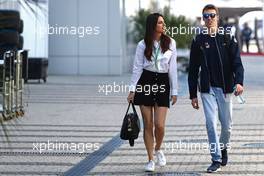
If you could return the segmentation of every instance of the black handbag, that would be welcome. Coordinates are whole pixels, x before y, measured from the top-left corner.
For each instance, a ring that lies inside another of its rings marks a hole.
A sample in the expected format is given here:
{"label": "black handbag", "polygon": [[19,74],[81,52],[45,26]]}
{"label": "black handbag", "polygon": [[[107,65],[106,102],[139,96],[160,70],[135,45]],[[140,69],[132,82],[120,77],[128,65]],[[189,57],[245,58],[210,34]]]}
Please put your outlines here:
{"label": "black handbag", "polygon": [[[129,140],[129,142],[130,146],[134,146],[134,140],[137,139],[140,131],[140,121],[137,114],[135,107],[133,103],[129,103],[125,116],[123,120],[123,122],[120,134],[120,138],[124,140]],[[132,104],[133,113],[128,113],[129,109],[131,104]]]}

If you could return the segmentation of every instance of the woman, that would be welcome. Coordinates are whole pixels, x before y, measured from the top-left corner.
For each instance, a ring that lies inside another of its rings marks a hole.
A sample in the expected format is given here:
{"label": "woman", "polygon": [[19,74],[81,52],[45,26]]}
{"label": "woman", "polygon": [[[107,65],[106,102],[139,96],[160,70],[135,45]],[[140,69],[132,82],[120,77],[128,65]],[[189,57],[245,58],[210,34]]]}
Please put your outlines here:
{"label": "woman", "polygon": [[[161,149],[161,147],[164,135],[164,128],[167,111],[170,106],[170,97],[173,105],[177,102],[177,73],[176,50],[176,42],[165,34],[165,24],[162,14],[154,13],[148,16],[146,22],[146,29],[144,39],[139,42],[137,46],[133,68],[133,71],[131,79],[130,92],[127,98],[128,102],[132,101],[135,105],[139,105],[143,119],[144,125],[144,141],[148,156],[149,161],[145,167],[145,171],[155,171],[155,166],[153,153],[155,148],[155,153],[158,165],[162,166],[166,166],[166,159]],[[154,135],[156,143],[154,148]]]}

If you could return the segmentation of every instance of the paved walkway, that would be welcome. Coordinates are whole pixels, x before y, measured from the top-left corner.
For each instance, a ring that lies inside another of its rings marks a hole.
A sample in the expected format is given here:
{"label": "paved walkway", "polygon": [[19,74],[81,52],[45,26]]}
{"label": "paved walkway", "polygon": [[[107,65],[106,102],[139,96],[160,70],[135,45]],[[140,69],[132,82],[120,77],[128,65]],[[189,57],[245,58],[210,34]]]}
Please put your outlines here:
{"label": "paved walkway", "polygon": [[[49,76],[47,84],[39,84],[33,81],[26,85],[25,92],[27,107],[26,116],[5,124],[9,132],[8,144],[0,127],[0,175],[111,175],[211,175],[204,172],[210,163],[209,151],[202,147],[207,143],[207,138],[202,108],[198,111],[191,108],[187,92],[186,75],[180,73],[180,95],[176,106],[171,108],[167,117],[166,135],[163,148],[167,157],[168,165],[163,168],[157,167],[154,174],[145,173],[143,169],[147,159],[141,132],[133,148],[128,145],[127,141],[123,142],[118,137],[122,121],[127,105],[126,100],[127,92],[121,90],[129,81],[131,75],[115,76],[85,76],[81,77],[69,76]],[[245,94],[246,104],[239,104],[234,98],[234,125],[232,137],[232,148],[230,152],[230,164],[222,169],[222,171],[213,175],[264,175],[264,93],[263,89],[264,85],[264,59],[259,57],[243,57],[245,71]],[[115,93],[113,87],[118,88],[118,84],[121,92]],[[201,148],[197,150],[192,149],[193,145]],[[109,90],[112,84],[112,91]]]}

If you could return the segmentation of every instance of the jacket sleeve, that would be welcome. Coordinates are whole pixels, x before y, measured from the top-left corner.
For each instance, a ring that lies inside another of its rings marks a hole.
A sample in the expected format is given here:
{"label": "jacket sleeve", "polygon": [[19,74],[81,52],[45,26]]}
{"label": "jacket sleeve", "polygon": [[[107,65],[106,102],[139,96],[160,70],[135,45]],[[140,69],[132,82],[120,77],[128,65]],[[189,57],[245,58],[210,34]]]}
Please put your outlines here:
{"label": "jacket sleeve", "polygon": [[188,80],[189,89],[190,99],[197,98],[197,93],[198,81],[199,69],[201,64],[200,62],[201,52],[196,40],[194,39],[192,42],[191,46],[190,55],[189,67]]}
{"label": "jacket sleeve", "polygon": [[232,36],[230,44],[230,52],[232,60],[232,67],[234,75],[235,83],[235,84],[239,84],[243,85],[244,75],[244,70],[241,59],[240,55],[240,51],[238,45],[238,44],[234,36]]}

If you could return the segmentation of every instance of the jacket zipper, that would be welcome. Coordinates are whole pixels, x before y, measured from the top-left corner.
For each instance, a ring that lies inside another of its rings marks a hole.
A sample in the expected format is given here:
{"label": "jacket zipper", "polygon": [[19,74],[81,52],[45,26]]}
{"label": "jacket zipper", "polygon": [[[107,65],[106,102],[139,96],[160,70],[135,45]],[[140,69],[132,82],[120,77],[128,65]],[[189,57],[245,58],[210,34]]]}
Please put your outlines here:
{"label": "jacket zipper", "polygon": [[[210,74],[208,65],[207,61],[206,54],[203,47],[201,45],[201,49],[203,53],[206,67],[208,72],[208,79],[209,91],[210,93],[210,86],[211,88],[210,79]],[[200,83],[201,85],[201,82]]]}
{"label": "jacket zipper", "polygon": [[223,65],[221,56],[220,51],[218,45],[218,43],[216,38],[215,36],[215,41],[216,45],[219,58],[221,67],[222,81],[223,81],[224,93],[226,91],[225,82],[223,70]]}

